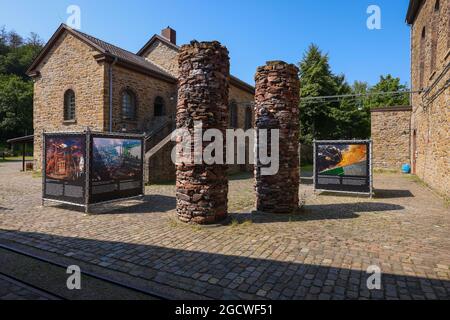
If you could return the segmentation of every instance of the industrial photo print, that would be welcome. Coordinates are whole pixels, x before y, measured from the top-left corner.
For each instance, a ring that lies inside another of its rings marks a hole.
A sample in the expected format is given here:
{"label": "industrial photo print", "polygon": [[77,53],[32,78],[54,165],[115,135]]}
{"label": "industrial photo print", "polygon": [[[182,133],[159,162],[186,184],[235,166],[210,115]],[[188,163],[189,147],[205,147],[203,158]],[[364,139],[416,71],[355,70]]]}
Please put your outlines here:
{"label": "industrial photo print", "polygon": [[318,145],[318,154],[317,163],[318,173],[322,175],[345,176],[365,176],[368,174],[367,169],[367,154],[368,156],[367,145],[363,144],[336,144],[332,145]]}
{"label": "industrial photo print", "polygon": [[371,164],[370,160],[371,154],[371,140],[361,141],[345,141],[344,140],[331,142],[323,141],[317,141],[315,144],[315,190],[324,190],[340,192],[350,192],[363,193],[372,195],[372,183]]}
{"label": "industrial photo print", "polygon": [[91,198],[91,202],[98,202],[112,200],[118,196],[123,197],[137,195],[142,193],[142,140],[136,139],[128,139],[113,137],[99,137],[95,136],[92,140],[92,162],[91,179],[92,183]]}
{"label": "industrial photo print", "polygon": [[85,137],[81,135],[58,135],[54,136],[50,135],[45,137],[45,197],[57,200],[76,202],[83,202],[84,196],[85,167]]}

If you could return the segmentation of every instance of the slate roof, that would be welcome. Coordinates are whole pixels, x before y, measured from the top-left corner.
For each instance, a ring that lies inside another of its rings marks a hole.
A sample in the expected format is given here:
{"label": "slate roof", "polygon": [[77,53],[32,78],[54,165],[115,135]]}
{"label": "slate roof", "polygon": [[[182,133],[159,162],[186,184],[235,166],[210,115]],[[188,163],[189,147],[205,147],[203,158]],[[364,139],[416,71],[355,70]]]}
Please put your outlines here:
{"label": "slate roof", "polygon": [[124,61],[128,62],[161,74],[165,76],[170,77],[176,80],[174,77],[164,70],[146,59],[131,52],[116,46],[92,36],[77,30],[72,30],[73,32],[85,38],[94,43],[102,49],[104,53],[108,53],[113,56]]}
{"label": "slate roof", "polygon": [[[44,47],[38,56],[27,71],[28,76],[34,76],[36,68],[52,47],[57,40],[64,32],[68,32],[89,45],[95,48],[99,53],[114,59],[117,58],[119,62],[131,67],[137,71],[145,71],[164,80],[174,83],[178,80],[172,75],[160,67],[141,56],[144,50],[150,46],[154,41],[159,40],[164,42],[178,50],[180,48],[166,39],[155,34],[146,45],[136,54],[109,43],[90,35],[71,28],[63,23],[61,25]],[[231,84],[239,87],[249,92],[254,93],[254,87],[239,79],[231,75],[230,80]]]}

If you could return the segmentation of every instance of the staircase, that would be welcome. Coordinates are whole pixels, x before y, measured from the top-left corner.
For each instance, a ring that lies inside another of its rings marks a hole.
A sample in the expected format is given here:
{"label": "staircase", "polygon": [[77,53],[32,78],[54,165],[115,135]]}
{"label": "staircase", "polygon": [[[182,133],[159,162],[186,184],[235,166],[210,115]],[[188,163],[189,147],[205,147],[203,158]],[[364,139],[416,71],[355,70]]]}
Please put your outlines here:
{"label": "staircase", "polygon": [[149,160],[153,157],[157,155],[159,151],[171,141],[172,134],[175,129],[175,123],[172,119],[165,117],[157,117],[150,126],[150,131],[146,136],[144,142],[145,147],[144,168],[144,173],[145,181],[148,182],[149,180]]}

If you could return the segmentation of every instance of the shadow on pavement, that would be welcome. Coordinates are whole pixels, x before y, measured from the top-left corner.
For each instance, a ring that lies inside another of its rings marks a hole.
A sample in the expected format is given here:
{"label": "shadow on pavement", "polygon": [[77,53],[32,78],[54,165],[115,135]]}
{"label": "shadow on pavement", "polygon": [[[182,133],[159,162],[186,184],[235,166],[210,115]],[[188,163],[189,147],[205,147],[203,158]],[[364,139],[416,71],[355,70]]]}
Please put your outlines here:
{"label": "shadow on pavement", "polygon": [[[365,273],[366,265],[359,270],[302,263],[223,254],[132,243],[108,241],[93,239],[77,238],[48,234],[28,232],[0,230],[0,238],[10,241],[32,244],[36,247],[41,247],[62,256],[69,255],[74,259],[90,263],[146,280],[184,290],[188,300],[191,293],[214,299],[256,299],[260,298],[279,299],[424,299],[447,299],[450,295],[450,281],[395,274],[381,273],[381,290],[367,290],[367,280],[372,274]],[[254,243],[242,243],[242,250],[250,250]],[[302,248],[298,247],[299,255]]]}
{"label": "shadow on pavement", "polygon": [[405,198],[410,197],[414,197],[414,195],[408,190],[403,190],[383,189],[375,189],[374,193],[375,193],[374,199],[375,198],[386,199]]}
{"label": "shadow on pavement", "polygon": [[319,204],[306,205],[301,208],[298,213],[292,214],[274,214],[255,211],[251,213],[235,214],[238,219],[250,219],[255,223],[289,222],[298,221],[330,220],[333,219],[351,219],[358,218],[360,214],[404,210],[403,206],[392,204],[376,202],[358,202],[354,203]]}
{"label": "shadow on pavement", "polygon": [[[176,198],[172,196],[156,195],[145,195],[142,200],[133,200],[111,203],[103,205],[93,205],[90,209],[90,213],[95,214],[107,215],[110,214],[133,214],[167,212],[176,209]],[[84,208],[65,204],[56,204],[55,206],[61,209],[79,212],[84,212]],[[51,204],[50,200],[47,205]]]}

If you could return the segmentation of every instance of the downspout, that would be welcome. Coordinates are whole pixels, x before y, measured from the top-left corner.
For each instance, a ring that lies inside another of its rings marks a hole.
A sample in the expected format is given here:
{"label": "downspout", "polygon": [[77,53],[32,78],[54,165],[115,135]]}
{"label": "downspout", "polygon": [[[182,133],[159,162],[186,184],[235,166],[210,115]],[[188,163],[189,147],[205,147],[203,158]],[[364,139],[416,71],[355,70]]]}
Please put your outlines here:
{"label": "downspout", "polygon": [[112,132],[113,130],[112,126],[113,114],[113,78],[112,80],[113,74],[113,67],[117,62],[118,58],[116,57],[115,57],[113,62],[109,64],[109,132]]}

